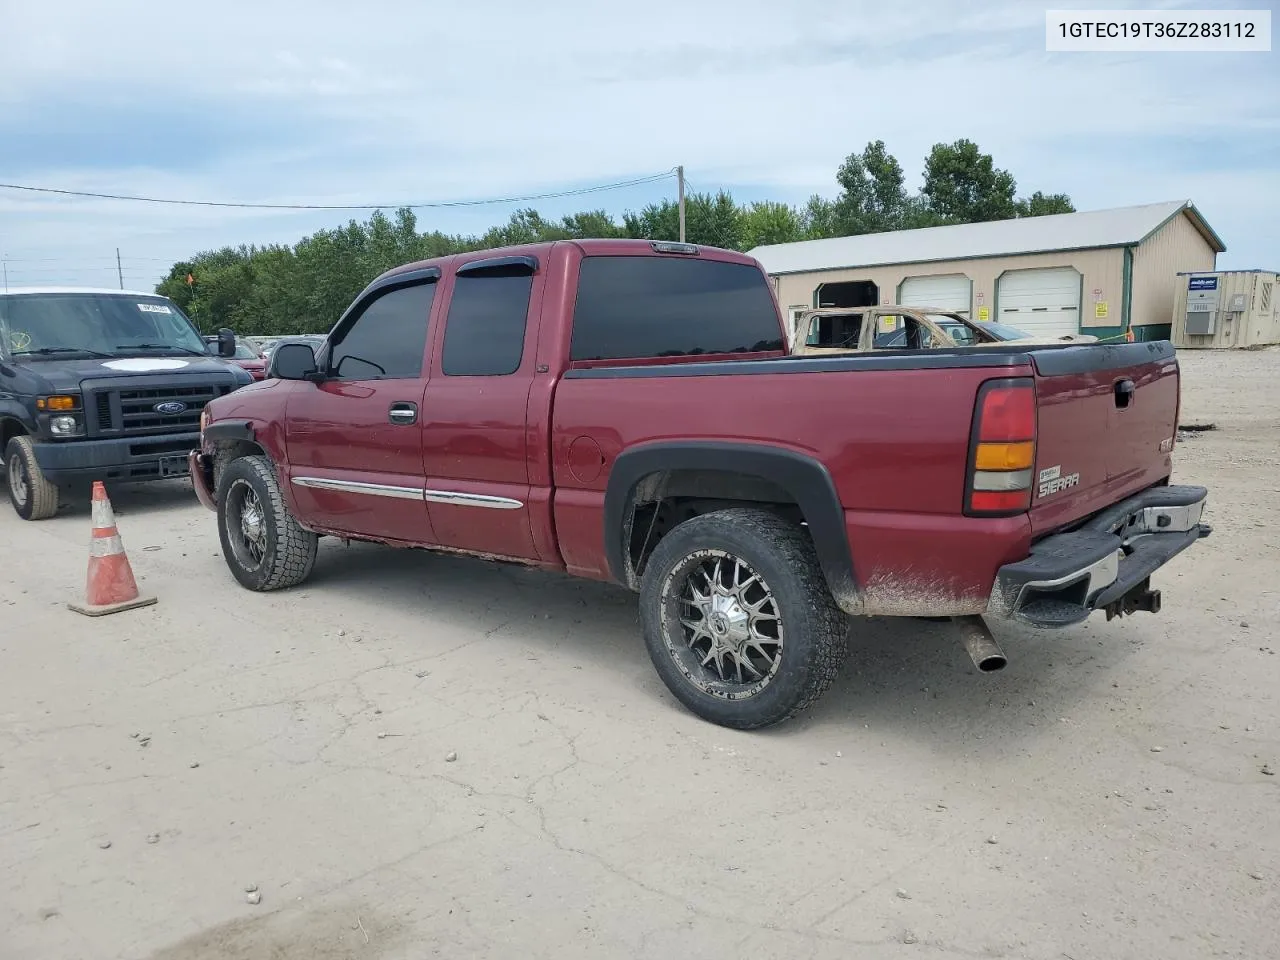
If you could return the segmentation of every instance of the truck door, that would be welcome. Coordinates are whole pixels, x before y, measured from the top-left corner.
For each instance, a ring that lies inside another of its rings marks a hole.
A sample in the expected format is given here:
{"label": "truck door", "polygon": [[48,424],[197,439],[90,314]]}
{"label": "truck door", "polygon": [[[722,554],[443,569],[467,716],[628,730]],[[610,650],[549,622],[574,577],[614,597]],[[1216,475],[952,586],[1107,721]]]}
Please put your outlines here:
{"label": "truck door", "polygon": [[342,319],[319,357],[325,377],[321,382],[292,382],[286,417],[286,445],[290,488],[301,520],[329,529],[361,536],[424,543],[433,542],[423,491],[421,410],[426,384],[426,346],[439,269],[407,275],[415,279],[393,281],[367,293]]}
{"label": "truck door", "polygon": [[437,545],[458,550],[530,560],[539,559],[531,528],[530,444],[527,413],[534,379],[539,312],[544,276],[535,257],[517,256],[475,260],[460,267],[453,280],[440,347],[435,350],[423,408],[423,459],[428,509]]}

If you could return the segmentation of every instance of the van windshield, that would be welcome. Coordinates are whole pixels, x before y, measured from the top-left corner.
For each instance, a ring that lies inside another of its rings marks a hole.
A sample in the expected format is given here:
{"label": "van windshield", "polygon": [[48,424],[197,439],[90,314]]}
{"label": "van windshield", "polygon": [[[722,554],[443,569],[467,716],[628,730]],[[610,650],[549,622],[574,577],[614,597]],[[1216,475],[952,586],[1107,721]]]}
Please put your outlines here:
{"label": "van windshield", "polygon": [[14,356],[68,356],[76,354],[122,356],[159,353],[209,355],[209,351],[190,320],[171,302],[164,298],[92,293],[43,293],[0,296],[0,336],[5,347]]}

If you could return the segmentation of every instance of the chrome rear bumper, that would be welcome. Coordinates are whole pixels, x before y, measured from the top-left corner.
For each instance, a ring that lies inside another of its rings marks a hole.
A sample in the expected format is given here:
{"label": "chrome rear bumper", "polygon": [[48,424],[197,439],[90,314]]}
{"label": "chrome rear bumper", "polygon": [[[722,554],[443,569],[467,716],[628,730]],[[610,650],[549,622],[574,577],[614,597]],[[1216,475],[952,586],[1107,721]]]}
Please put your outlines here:
{"label": "chrome rear bumper", "polygon": [[1097,610],[1105,609],[1109,618],[1138,610],[1157,611],[1160,605],[1159,593],[1149,589],[1150,574],[1212,531],[1202,520],[1209,491],[1195,486],[1152,487],[1099,513],[1077,530],[1051,536],[1035,544],[1026,559],[1000,568],[991,594],[986,615],[1051,628],[1080,623]]}

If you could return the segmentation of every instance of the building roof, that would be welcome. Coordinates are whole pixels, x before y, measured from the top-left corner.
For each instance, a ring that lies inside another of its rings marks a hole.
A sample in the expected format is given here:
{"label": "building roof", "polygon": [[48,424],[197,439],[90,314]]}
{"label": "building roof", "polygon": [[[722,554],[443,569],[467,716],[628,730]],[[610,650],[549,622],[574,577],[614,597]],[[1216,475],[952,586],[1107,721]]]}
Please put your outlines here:
{"label": "building roof", "polygon": [[761,246],[748,251],[772,275],[858,267],[930,262],[1135,245],[1149,237],[1176,216],[1185,214],[1218,254],[1226,250],[1225,245],[1189,200],[1110,209],[926,228]]}
{"label": "building roof", "polygon": [[10,286],[0,288],[0,296],[7,295],[87,294],[96,295],[113,295],[131,297],[153,297],[163,296],[152,292],[146,292],[108,288],[57,286],[32,286],[26,287]]}

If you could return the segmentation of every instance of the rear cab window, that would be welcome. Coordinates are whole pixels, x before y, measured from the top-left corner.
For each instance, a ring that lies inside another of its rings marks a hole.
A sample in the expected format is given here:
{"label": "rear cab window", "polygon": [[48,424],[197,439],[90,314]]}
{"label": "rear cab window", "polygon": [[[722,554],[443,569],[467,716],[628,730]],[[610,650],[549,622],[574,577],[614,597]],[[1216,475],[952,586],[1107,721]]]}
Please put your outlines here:
{"label": "rear cab window", "polygon": [[581,261],[578,289],[574,308],[570,361],[593,361],[736,354],[785,350],[778,311],[765,275],[754,265],[690,257],[608,255],[588,255]]}

